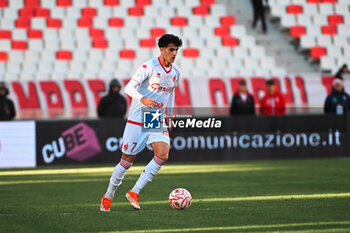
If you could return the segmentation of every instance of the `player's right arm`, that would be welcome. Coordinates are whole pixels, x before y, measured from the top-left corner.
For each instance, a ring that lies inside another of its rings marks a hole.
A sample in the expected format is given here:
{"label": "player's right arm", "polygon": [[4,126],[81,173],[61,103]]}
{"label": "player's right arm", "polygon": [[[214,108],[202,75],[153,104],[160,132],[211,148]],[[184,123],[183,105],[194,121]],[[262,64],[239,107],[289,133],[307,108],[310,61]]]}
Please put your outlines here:
{"label": "player's right arm", "polygon": [[128,83],[125,87],[125,93],[131,97],[138,100],[139,101],[143,104],[148,107],[156,107],[158,103],[153,99],[144,96],[140,93],[139,93],[137,89],[144,81],[150,77],[150,73],[147,67],[147,65],[142,65],[137,71],[136,73]]}

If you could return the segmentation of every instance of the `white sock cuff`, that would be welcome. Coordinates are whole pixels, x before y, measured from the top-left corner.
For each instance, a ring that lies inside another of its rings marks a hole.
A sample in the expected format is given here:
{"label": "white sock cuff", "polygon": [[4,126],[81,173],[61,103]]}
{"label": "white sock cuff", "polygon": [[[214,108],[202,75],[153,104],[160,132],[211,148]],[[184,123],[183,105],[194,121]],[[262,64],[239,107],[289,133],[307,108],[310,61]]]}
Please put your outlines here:
{"label": "white sock cuff", "polygon": [[133,163],[125,160],[123,159],[121,159],[119,164],[124,168],[127,170],[128,169],[132,166]]}
{"label": "white sock cuff", "polygon": [[154,155],[153,159],[155,163],[156,163],[160,166],[162,166],[166,161],[155,155]]}

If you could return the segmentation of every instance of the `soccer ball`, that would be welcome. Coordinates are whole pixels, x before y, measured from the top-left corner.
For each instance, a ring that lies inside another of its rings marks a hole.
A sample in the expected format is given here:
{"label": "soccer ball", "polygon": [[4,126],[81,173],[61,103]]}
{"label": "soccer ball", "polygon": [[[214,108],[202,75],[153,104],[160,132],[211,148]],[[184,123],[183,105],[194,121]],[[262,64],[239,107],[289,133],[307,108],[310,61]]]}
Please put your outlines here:
{"label": "soccer ball", "polygon": [[192,199],[191,195],[189,191],[183,188],[177,188],[170,193],[169,198],[169,203],[171,207],[175,209],[180,210],[186,209],[191,205]]}

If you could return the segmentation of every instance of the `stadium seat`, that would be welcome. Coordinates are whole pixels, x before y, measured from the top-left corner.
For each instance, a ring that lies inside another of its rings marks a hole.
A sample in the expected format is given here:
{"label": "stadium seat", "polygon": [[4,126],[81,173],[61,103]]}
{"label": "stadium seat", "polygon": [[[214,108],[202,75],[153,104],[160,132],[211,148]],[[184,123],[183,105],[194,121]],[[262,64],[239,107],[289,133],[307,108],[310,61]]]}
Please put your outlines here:
{"label": "stadium seat", "polygon": [[290,28],[290,36],[294,38],[299,39],[301,36],[306,34],[306,30],[305,26],[293,26],[291,27]]}
{"label": "stadium seat", "polygon": [[321,47],[317,46],[316,47],[312,47],[310,50],[310,54],[311,58],[318,60],[322,57],[326,55],[327,55],[327,51],[325,47]]}
{"label": "stadium seat", "polygon": [[68,7],[72,6],[72,0],[56,0],[56,5],[59,7]]}
{"label": "stadium seat", "polygon": [[303,7],[300,5],[288,5],[287,8],[287,13],[290,14],[294,14],[294,15],[303,13]]}
{"label": "stadium seat", "polygon": [[8,53],[4,51],[0,51],[0,62],[8,62],[9,58],[8,57]]}
{"label": "stadium seat", "polygon": [[328,15],[328,23],[332,25],[342,24],[344,23],[343,16],[338,14],[333,14],[335,15]]}
{"label": "stadium seat", "polygon": [[128,10],[129,17],[130,16],[134,16],[139,17],[143,16],[144,12],[142,7],[136,6],[134,7],[130,7]]}
{"label": "stadium seat", "polygon": [[285,14],[287,15],[283,15],[281,19],[281,24],[282,28],[288,28],[292,26],[296,25],[296,19],[295,15],[289,14]]}
{"label": "stadium seat", "polygon": [[317,45],[325,47],[328,47],[332,45],[332,40],[331,36],[323,35],[319,36],[317,38]]}
{"label": "stadium seat", "polygon": [[317,36],[321,35],[321,28],[319,26],[315,25],[309,25],[307,28],[307,35],[312,36]]}
{"label": "stadium seat", "polygon": [[196,15],[205,16],[210,14],[210,7],[206,5],[199,5],[201,6],[197,6],[193,8],[193,14]]}
{"label": "stadium seat", "polygon": [[72,58],[72,53],[71,51],[63,50],[59,50],[61,51],[57,51],[56,54],[56,58],[59,60],[71,60]]}
{"label": "stadium seat", "polygon": [[110,28],[111,27],[122,27],[124,26],[124,22],[123,18],[116,17],[112,17],[114,18],[111,18],[108,20]]}
{"label": "stadium seat", "polygon": [[333,9],[333,5],[331,4],[326,3],[324,4],[320,4],[319,7],[319,13],[323,15],[329,15],[334,13]]}
{"label": "stadium seat", "polygon": [[326,35],[330,35],[332,36],[337,34],[337,27],[334,25],[325,25],[327,26],[322,26],[322,34]]}
{"label": "stadium seat", "polygon": [[166,30],[164,28],[156,27],[155,28],[151,28],[150,31],[152,37],[155,38],[159,37],[164,34],[165,34]]}
{"label": "stadium seat", "polygon": [[14,39],[11,43],[11,48],[14,50],[26,50],[28,49],[28,45],[27,41],[14,41]]}
{"label": "stadium seat", "polygon": [[231,26],[236,24],[236,20],[234,16],[228,15],[230,16],[224,16],[220,17],[220,24],[223,26]]}
{"label": "stadium seat", "polygon": [[332,57],[338,57],[342,56],[342,52],[341,47],[337,45],[338,46],[328,46],[327,49],[327,56]]}
{"label": "stadium seat", "polygon": [[349,43],[347,37],[343,35],[336,35],[332,37],[333,41],[334,46],[335,45],[344,47],[344,48],[349,46]]}
{"label": "stadium seat", "polygon": [[130,49],[122,49],[120,52],[120,58],[125,59],[134,59],[135,57],[135,51]]}
{"label": "stadium seat", "polygon": [[239,45],[240,44],[238,39],[230,36],[225,36],[223,37],[222,38],[222,45],[228,47],[234,47]]}
{"label": "stadium seat", "polygon": [[156,45],[156,40],[155,42],[154,38],[149,38],[151,39],[141,39],[140,42],[140,46],[144,48],[154,48]]}
{"label": "stadium seat", "polygon": [[220,27],[216,27],[214,30],[214,34],[217,36],[224,37],[230,36],[230,27],[224,26],[218,26]]}
{"label": "stadium seat", "polygon": [[48,18],[46,20],[46,26],[49,28],[61,28],[62,26],[62,21],[60,19]]}
{"label": "stadium seat", "polygon": [[335,70],[337,66],[336,65],[336,61],[333,57],[329,57],[323,56],[322,58],[321,56],[320,63],[322,71],[331,71],[331,72],[335,71]]}
{"label": "stadium seat", "polygon": [[92,47],[96,49],[104,49],[108,48],[108,40],[107,40],[104,38],[93,38],[92,43]]}
{"label": "stadium seat", "polygon": [[316,41],[314,36],[303,35],[305,36],[301,36],[300,41],[300,48],[303,49],[309,49],[314,46],[316,45]]}
{"label": "stadium seat", "polygon": [[312,17],[309,15],[304,14],[300,14],[296,16],[296,19],[297,25],[302,26],[311,26],[312,24]]}
{"label": "stadium seat", "polygon": [[171,25],[179,27],[183,27],[187,25],[187,18],[178,16],[171,18]]}

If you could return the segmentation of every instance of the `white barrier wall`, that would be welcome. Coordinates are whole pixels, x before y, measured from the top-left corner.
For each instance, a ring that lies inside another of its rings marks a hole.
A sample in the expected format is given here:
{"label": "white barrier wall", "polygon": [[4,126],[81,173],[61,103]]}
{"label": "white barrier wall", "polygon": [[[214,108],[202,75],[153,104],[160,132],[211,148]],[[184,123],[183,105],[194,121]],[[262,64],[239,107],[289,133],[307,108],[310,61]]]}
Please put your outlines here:
{"label": "white barrier wall", "polygon": [[36,144],[35,121],[28,121],[26,122],[0,122],[0,168],[30,167],[36,167]]}

